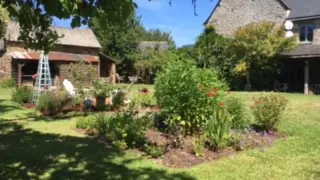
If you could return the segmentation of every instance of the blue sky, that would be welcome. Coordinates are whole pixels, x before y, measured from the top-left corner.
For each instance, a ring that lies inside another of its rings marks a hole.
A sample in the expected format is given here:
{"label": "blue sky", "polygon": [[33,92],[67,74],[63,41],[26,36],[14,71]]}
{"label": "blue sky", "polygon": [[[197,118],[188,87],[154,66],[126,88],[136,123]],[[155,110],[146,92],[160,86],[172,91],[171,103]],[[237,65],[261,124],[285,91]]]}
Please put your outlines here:
{"label": "blue sky", "polygon": [[[218,0],[197,0],[197,9],[196,9],[198,16],[194,16],[193,6],[190,0],[172,0],[172,6],[169,5],[169,0],[153,0],[150,2],[147,0],[133,0],[138,4],[137,15],[141,16],[141,20],[144,26],[148,29],[153,29],[158,28],[164,31],[170,32],[174,39],[178,47],[185,45],[194,43],[197,37],[202,31],[204,27],[203,24],[208,17],[215,6]],[[58,26],[69,27],[71,22],[67,20],[62,20],[54,19],[54,25]]]}
{"label": "blue sky", "polygon": [[172,0],[172,4],[170,7],[168,3],[170,0],[153,0],[150,2],[147,0],[135,0],[139,7],[137,10],[137,14],[142,16],[142,22],[146,28],[159,28],[162,30],[171,32],[171,34],[175,40],[178,47],[188,44],[193,44],[197,37],[202,31],[204,27],[203,24],[208,17],[215,6],[216,6],[217,0],[197,0],[197,16],[194,15],[193,6],[190,0]]}

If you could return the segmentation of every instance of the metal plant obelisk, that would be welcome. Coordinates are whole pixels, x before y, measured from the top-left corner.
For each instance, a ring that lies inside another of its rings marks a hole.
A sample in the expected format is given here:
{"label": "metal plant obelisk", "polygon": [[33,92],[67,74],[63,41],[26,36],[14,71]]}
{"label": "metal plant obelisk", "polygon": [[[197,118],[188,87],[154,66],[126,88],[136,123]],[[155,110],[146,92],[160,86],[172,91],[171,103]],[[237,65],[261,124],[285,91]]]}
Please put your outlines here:
{"label": "metal plant obelisk", "polygon": [[39,60],[37,74],[35,75],[36,77],[35,85],[34,87],[33,102],[37,104],[39,95],[40,95],[42,91],[46,91],[51,89],[52,82],[51,78],[49,62],[48,56],[46,53],[45,55],[43,51],[42,52]]}

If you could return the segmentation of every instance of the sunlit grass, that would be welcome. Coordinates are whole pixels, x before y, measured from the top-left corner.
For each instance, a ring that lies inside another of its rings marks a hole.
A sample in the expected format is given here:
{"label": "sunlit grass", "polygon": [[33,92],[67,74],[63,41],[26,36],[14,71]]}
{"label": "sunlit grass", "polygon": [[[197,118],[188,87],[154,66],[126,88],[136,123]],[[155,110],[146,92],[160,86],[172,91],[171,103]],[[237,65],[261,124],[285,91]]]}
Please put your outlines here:
{"label": "sunlit grass", "polygon": [[[10,101],[10,89],[0,89],[0,105],[1,109],[0,120],[0,175],[1,179],[153,179],[157,180],[164,179],[211,179],[224,180],[235,179],[254,180],[258,179],[283,180],[320,179],[320,96],[307,96],[300,94],[282,93],[290,100],[282,121],[278,126],[278,130],[287,134],[287,138],[278,140],[265,151],[258,149],[243,152],[211,162],[199,165],[189,169],[168,169],[157,163],[133,152],[122,153],[104,145],[97,140],[86,137],[75,130],[76,117],[68,119],[56,120],[51,120],[40,118],[27,118],[35,111],[26,109]],[[257,92],[234,92],[231,96],[240,96],[248,105],[252,104],[252,97],[261,94]],[[153,87],[149,85],[134,85],[130,91],[134,95],[139,89],[146,87],[153,92]]]}

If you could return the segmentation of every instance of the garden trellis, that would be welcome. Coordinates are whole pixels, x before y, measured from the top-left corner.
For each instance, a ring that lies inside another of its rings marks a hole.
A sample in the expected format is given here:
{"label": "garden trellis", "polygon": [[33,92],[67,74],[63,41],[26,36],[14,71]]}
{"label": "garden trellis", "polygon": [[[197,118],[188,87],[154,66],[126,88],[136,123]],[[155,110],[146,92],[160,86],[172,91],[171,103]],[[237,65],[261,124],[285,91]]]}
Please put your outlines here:
{"label": "garden trellis", "polygon": [[43,91],[50,90],[51,88],[52,83],[50,71],[49,61],[48,54],[44,54],[44,52],[42,52],[39,60],[37,73],[35,76],[36,82],[35,82],[33,98],[33,102],[37,104],[38,98],[41,92]]}

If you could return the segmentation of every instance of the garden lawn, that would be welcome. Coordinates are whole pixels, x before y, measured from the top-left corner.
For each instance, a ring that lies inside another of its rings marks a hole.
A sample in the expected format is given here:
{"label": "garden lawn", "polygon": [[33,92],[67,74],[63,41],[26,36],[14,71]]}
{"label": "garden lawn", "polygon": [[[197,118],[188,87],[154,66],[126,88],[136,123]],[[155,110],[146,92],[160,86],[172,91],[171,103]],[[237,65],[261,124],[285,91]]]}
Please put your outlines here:
{"label": "garden lawn", "polygon": [[[279,130],[288,134],[286,139],[277,140],[272,147],[265,150],[259,149],[241,152],[238,154],[215,161],[199,165],[189,169],[169,169],[157,164],[154,160],[150,160],[137,154],[134,151],[123,153],[99,143],[96,139],[83,136],[75,130],[75,124],[76,118],[69,119],[53,120],[42,118],[32,110],[27,110],[17,104],[10,102],[10,89],[0,89],[0,179],[150,179],[154,180],[167,179],[241,179],[289,179],[320,179],[320,96],[306,96],[298,94],[282,94],[289,99],[289,105],[282,122],[278,126]],[[241,97],[250,105],[252,96],[259,93],[234,93],[232,95]]]}

